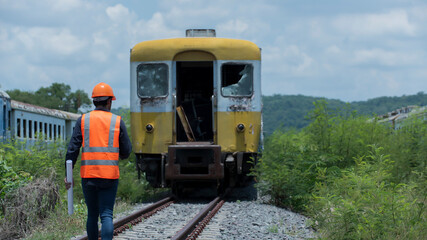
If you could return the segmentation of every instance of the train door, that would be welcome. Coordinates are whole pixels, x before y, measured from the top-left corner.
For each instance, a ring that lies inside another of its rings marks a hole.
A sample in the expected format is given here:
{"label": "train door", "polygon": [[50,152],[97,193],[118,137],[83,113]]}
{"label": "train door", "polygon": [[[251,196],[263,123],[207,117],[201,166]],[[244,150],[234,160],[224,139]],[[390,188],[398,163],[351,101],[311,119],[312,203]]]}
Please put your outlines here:
{"label": "train door", "polygon": [[[212,104],[214,92],[214,61],[176,61],[176,105],[177,109],[176,114],[176,141],[179,142],[199,141],[208,142],[213,142],[214,137],[213,130],[213,121]],[[189,131],[192,132],[192,136],[189,136]]]}

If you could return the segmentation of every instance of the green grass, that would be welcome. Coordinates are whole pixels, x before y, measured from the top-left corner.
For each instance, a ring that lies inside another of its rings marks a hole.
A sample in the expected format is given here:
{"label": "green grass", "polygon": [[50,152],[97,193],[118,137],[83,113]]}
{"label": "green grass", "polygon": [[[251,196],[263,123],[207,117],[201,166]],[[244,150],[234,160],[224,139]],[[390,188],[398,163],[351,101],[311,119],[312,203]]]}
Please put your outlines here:
{"label": "green grass", "polygon": [[[23,239],[29,240],[62,239],[67,239],[84,234],[86,227],[86,215],[87,209],[84,201],[83,201],[74,205],[74,212],[72,215],[68,215],[67,202],[59,203],[55,210],[56,211],[51,212],[50,214],[43,224],[36,228],[34,230],[32,234]],[[128,212],[132,209],[132,205],[126,202],[121,201],[116,203],[114,213],[115,216],[120,213]]]}

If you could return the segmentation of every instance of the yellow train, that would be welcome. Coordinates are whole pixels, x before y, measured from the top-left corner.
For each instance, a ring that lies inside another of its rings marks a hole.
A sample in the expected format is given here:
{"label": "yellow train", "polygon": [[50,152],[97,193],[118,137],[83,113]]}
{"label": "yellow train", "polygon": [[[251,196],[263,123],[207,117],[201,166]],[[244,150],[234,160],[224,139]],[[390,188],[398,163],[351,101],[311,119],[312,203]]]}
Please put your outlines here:
{"label": "yellow train", "polygon": [[176,192],[189,184],[210,184],[220,187],[241,185],[251,179],[247,175],[256,160],[262,137],[262,129],[261,111],[262,107],[261,82],[261,52],[259,47],[250,41],[215,37],[215,29],[191,29],[186,31],[186,38],[165,39],[140,42],[132,48],[130,53],[131,129],[133,148],[137,158],[138,177],[143,173],[150,184],[155,187],[172,187]]}

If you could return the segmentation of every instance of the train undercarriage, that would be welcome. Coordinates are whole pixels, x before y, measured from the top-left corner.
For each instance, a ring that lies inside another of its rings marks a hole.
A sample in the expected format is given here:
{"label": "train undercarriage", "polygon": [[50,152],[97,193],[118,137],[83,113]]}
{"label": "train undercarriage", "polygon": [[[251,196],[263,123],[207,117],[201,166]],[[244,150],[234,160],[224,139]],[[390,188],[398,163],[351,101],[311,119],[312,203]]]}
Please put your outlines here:
{"label": "train undercarriage", "polygon": [[219,145],[214,145],[208,142],[183,142],[176,145],[170,145],[168,153],[164,155],[158,154],[141,154],[137,155],[137,168],[139,178],[143,173],[150,185],[156,188],[162,187],[171,188],[174,193],[180,195],[185,188],[211,187],[220,193],[227,187],[232,187],[245,186],[251,183],[253,179],[249,174],[257,158],[257,154],[240,152],[232,153],[222,153]]}

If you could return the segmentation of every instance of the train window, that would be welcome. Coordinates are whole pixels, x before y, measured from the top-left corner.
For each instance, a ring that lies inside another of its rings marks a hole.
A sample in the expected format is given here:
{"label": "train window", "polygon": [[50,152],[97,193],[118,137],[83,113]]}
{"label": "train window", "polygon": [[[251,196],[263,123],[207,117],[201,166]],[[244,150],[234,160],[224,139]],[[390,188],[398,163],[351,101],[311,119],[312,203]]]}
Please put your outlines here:
{"label": "train window", "polygon": [[29,128],[28,132],[29,138],[32,138],[32,134],[33,124],[32,126],[33,122],[32,120],[29,120],[29,125],[28,130]]}
{"label": "train window", "polygon": [[138,65],[137,74],[138,96],[142,98],[151,97],[165,97],[168,93],[168,65],[160,63],[158,64],[142,64]]}
{"label": "train window", "polygon": [[38,133],[38,122],[36,121],[34,121],[34,138],[37,139]]}
{"label": "train window", "polygon": [[23,119],[22,128],[23,126],[23,137],[26,138],[27,136],[27,120],[25,119]]}
{"label": "train window", "polygon": [[11,125],[11,111],[9,111],[8,114],[8,128],[10,131]]}
{"label": "train window", "polygon": [[52,139],[52,124],[49,124],[49,139]]}
{"label": "train window", "polygon": [[53,139],[55,139],[56,141],[57,133],[57,125],[54,124],[53,127]]}
{"label": "train window", "polygon": [[3,108],[3,123],[2,121],[3,125],[3,132],[5,132],[7,128],[6,123],[7,123],[6,120],[7,115],[6,114],[6,105],[4,105]]}
{"label": "train window", "polygon": [[17,131],[17,137],[21,137],[21,119],[17,118],[17,123],[16,127]]}
{"label": "train window", "polygon": [[58,125],[58,138],[61,139],[61,127],[62,126]]}
{"label": "train window", "polygon": [[47,139],[48,135],[47,123],[44,123],[44,131],[45,139]]}
{"label": "train window", "polygon": [[236,64],[228,63],[222,65],[222,95],[231,97],[234,96],[248,96],[252,95],[253,89],[253,66],[250,64]]}

